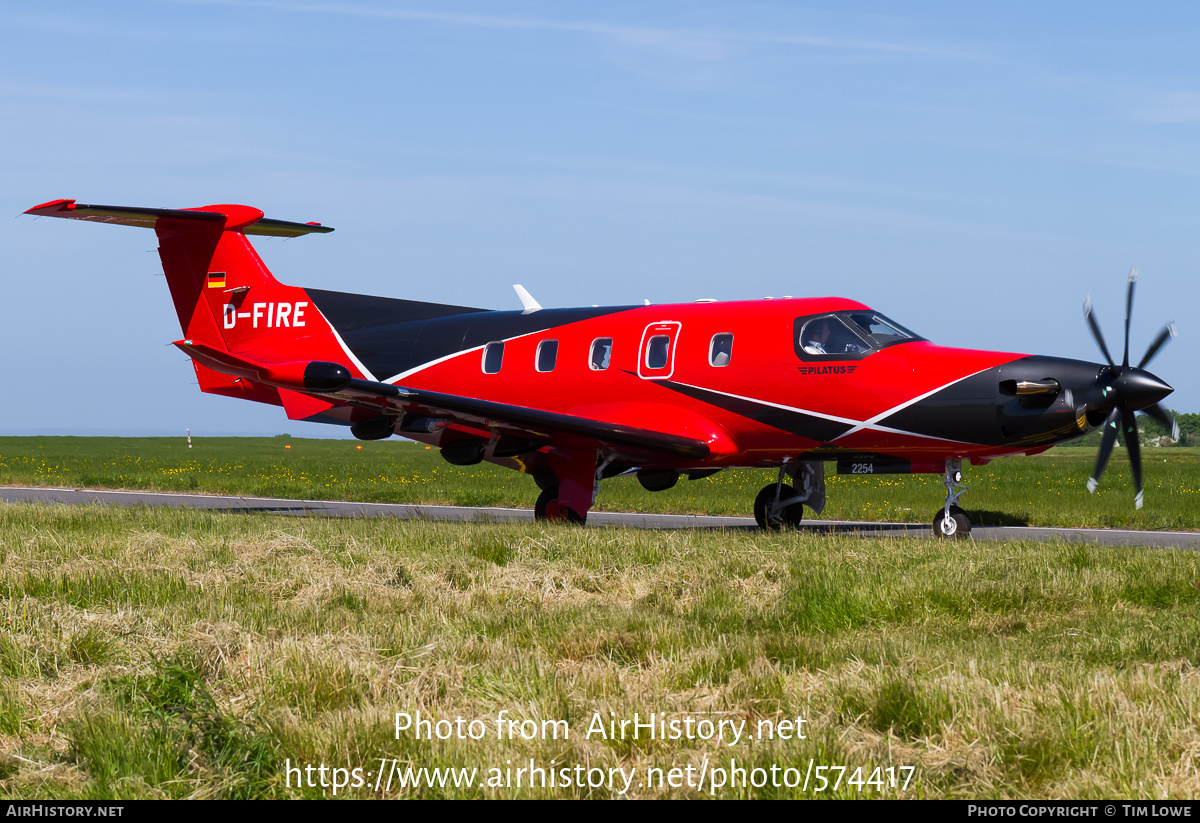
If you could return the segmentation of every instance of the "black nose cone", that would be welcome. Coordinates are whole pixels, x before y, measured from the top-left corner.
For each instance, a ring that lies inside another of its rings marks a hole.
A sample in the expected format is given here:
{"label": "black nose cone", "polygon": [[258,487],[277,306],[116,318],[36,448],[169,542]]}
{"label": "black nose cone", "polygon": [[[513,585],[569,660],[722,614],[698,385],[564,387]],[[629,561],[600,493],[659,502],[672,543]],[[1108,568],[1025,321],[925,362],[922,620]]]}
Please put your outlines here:
{"label": "black nose cone", "polygon": [[1173,392],[1173,387],[1149,372],[1139,368],[1129,368],[1111,382],[1123,407],[1136,411],[1152,406]]}

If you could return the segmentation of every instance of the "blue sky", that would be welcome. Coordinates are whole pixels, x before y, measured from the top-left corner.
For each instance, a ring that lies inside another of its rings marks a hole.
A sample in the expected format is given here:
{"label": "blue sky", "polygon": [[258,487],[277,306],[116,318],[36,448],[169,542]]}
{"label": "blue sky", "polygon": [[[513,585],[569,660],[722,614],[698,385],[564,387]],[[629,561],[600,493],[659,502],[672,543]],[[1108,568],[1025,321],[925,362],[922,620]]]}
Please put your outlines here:
{"label": "blue sky", "polygon": [[1141,269],[1130,348],[1135,361],[1166,321],[1177,320],[1180,333],[1151,368],[1178,389],[1166,405],[1200,412],[1200,378],[1196,371],[1200,198],[1200,10],[1183,5],[886,3],[360,2],[61,2],[0,11],[0,162],[9,214],[0,235],[6,295],[0,306],[0,338],[7,367],[0,433],[333,434],[327,427],[287,421],[280,410],[199,394],[187,358],[167,344],[180,336],[149,231],[15,216],[46,199],[175,208],[231,201],[258,206],[271,217],[331,224],[333,235],[255,242],[277,277],[297,285],[497,308],[519,307],[510,285],[520,281],[546,307],[836,294],[864,301],[938,343],[1099,360],[1079,307],[1090,292],[1112,349],[1120,349],[1126,272]]}

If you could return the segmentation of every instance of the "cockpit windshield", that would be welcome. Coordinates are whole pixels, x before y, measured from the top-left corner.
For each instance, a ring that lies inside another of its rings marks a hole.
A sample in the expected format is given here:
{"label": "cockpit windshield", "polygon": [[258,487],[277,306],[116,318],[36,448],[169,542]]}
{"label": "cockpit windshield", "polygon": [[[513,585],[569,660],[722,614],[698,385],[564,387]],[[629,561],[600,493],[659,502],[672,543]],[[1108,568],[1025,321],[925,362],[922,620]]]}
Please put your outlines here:
{"label": "cockpit windshield", "polygon": [[832,313],[798,318],[794,325],[794,338],[797,355],[805,360],[820,359],[860,359],[877,350],[901,343],[924,339],[877,312],[865,310]]}
{"label": "cockpit windshield", "polygon": [[878,313],[877,312],[851,312],[847,315],[858,331],[866,335],[872,342],[876,348],[882,348],[897,343],[920,339],[917,335]]}

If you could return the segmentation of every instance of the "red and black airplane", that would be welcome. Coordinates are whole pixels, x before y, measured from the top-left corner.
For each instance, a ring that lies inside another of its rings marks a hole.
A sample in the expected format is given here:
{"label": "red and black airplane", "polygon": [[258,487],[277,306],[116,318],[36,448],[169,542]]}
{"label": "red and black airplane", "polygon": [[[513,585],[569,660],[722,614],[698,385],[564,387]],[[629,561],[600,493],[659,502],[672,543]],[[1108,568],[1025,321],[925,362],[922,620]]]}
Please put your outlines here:
{"label": "red and black airplane", "polygon": [[1115,365],[1088,305],[1086,317],[1108,363],[938,346],[859,302],[834,297],[544,310],[519,286],[524,311],[498,311],[286,286],[274,279],[245,235],[289,237],[333,230],[318,224],[267,220],[259,209],[236,204],[182,210],[104,206],[57,200],[29,209],[30,214],[153,228],[184,338],[174,344],[191,357],[202,391],[282,406],[289,418],[349,425],[354,436],[371,441],[397,434],[438,447],[446,460],[459,466],[487,461],[530,474],[541,489],[534,512],[539,518],[584,522],[602,479],[631,472],[652,492],[733,467],[778,467],[778,481],[765,487],[754,502],[755,518],[765,529],[800,523],[804,504],[820,513],[825,500],[824,461],[836,461],[839,474],[932,473],[942,475],[947,498],[933,519],[936,532],[945,536],[969,534],[970,520],[956,504],[963,493],[962,460],[978,466],[1004,454],[1035,454],[1104,425],[1101,450],[1089,488],[1095,490],[1120,428],[1125,429],[1140,508],[1143,484],[1134,412],[1144,411],[1169,426],[1174,423],[1158,402],[1173,389],[1144,368],[1174,331],[1165,327],[1136,367],[1129,366],[1128,341],[1134,274],[1129,278],[1124,362]]}

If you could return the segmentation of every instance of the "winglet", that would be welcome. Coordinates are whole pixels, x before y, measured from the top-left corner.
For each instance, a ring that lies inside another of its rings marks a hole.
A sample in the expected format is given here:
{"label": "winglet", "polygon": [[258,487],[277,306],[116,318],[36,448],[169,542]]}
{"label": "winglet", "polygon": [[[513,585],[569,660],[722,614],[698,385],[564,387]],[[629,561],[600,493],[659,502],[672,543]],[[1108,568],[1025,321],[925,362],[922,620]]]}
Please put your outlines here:
{"label": "winglet", "polygon": [[543,308],[521,284],[514,284],[513,287],[524,307],[523,316],[540,310]]}

